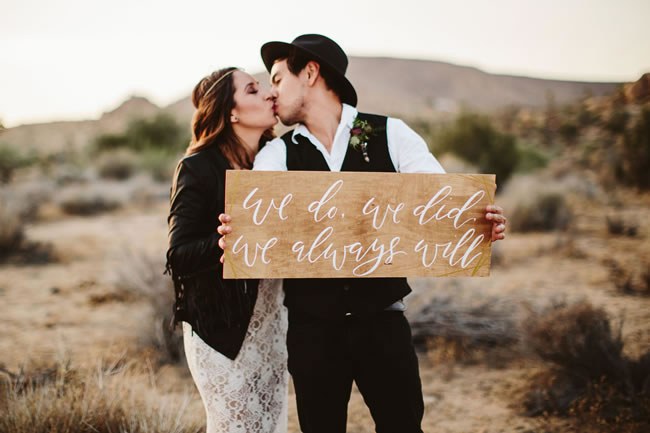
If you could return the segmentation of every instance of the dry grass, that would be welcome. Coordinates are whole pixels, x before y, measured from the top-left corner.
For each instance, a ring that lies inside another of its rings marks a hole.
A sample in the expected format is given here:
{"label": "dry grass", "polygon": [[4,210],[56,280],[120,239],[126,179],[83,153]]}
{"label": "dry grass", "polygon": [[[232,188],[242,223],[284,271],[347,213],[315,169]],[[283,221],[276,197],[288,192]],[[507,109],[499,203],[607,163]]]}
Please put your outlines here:
{"label": "dry grass", "polygon": [[0,370],[0,402],[3,408],[0,412],[0,433],[75,433],[79,432],[108,433],[126,432],[135,433],[159,433],[164,432],[185,433],[203,431],[203,412],[187,410],[191,398],[186,392],[182,395],[161,392],[155,387],[156,373],[134,361],[128,362],[122,359],[111,363],[100,362],[95,369],[84,369],[75,367],[65,360],[45,366],[13,372],[4,369]]}
{"label": "dry grass", "polygon": [[144,299],[151,307],[151,313],[147,320],[148,325],[142,327],[144,333],[141,338],[145,345],[152,346],[158,350],[161,362],[178,362],[184,359],[184,354],[182,336],[179,329],[169,330],[169,324],[172,318],[172,308],[174,300],[174,290],[171,278],[163,273],[165,268],[165,259],[164,254],[150,254],[140,250],[136,251],[127,249],[122,257],[122,263],[115,268],[115,273],[113,277],[116,289],[115,294],[125,294],[135,298]]}

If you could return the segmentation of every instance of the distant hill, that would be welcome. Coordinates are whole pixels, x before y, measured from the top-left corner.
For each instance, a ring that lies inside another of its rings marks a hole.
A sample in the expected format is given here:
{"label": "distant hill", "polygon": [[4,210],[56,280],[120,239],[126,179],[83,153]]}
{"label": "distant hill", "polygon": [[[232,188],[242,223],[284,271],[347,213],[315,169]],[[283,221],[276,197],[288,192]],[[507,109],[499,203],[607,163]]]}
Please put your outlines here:
{"label": "distant hill", "polygon": [[360,108],[364,110],[411,116],[442,111],[457,111],[463,106],[482,111],[490,111],[510,105],[540,107],[546,105],[548,96],[552,94],[556,103],[560,104],[578,99],[586,94],[599,95],[612,93],[621,83],[601,83],[549,80],[487,73],[475,68],[434,61],[410,60],[383,58],[353,58],[349,67],[349,76],[359,94]]}
{"label": "distant hill", "polygon": [[[351,57],[348,72],[349,78],[357,90],[359,98],[359,109],[370,112],[384,113],[402,117],[426,116],[441,112],[455,112],[464,107],[484,111],[490,111],[510,105],[541,107],[547,103],[548,96],[552,94],[556,103],[561,104],[573,101],[587,94],[597,96],[614,92],[622,83],[600,83],[552,80],[491,74],[472,67],[460,66],[442,62],[374,57]],[[194,111],[188,96],[164,109],[179,119],[189,119]],[[268,83],[268,73],[255,74],[261,82]]]}
{"label": "distant hill", "polygon": [[51,154],[66,151],[73,151],[82,149],[92,142],[94,138],[100,134],[122,132],[133,118],[152,116],[160,112],[161,108],[142,97],[133,96],[111,111],[103,113],[99,119],[95,120],[67,121],[21,125],[17,127],[6,129],[0,137],[0,142],[9,143],[23,151],[35,151],[45,154]]}
{"label": "distant hill", "polygon": [[[490,111],[510,105],[541,107],[545,105],[549,95],[553,95],[555,102],[561,104],[573,101],[587,94],[596,96],[613,93],[623,83],[599,83],[551,80],[491,74],[475,68],[434,61],[413,60],[372,57],[351,57],[348,75],[358,92],[361,110],[388,114],[400,117],[432,116],[438,113],[455,113],[463,107],[484,111]],[[158,107],[142,97],[132,97],[115,109],[104,114],[97,120],[74,121],[24,125],[8,129],[0,136],[0,140],[27,150],[32,149],[47,153],[59,152],[65,149],[81,149],[98,134],[121,131],[134,117],[149,117],[161,111],[168,113],[184,124],[189,124],[193,110],[189,96],[162,108]],[[260,73],[255,76],[262,82],[268,82],[268,74]]]}

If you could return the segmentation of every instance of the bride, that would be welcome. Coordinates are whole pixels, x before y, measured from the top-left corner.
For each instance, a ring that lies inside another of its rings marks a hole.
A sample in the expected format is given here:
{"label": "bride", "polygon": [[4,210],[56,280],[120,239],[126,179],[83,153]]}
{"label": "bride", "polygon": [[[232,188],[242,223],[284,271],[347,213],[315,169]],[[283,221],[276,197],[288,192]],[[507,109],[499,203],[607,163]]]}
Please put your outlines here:
{"label": "bride", "polygon": [[218,245],[218,215],[224,212],[225,174],[226,169],[250,169],[260,145],[272,137],[272,128],[277,122],[270,93],[262,88],[252,76],[236,68],[225,68],[206,76],[194,87],[191,100],[196,109],[192,121],[192,138],[184,157],[177,166],[172,187],[168,220],[169,246],[167,253],[167,266],[173,277],[175,289],[174,325],[182,321],[185,351],[190,371],[204,403],[207,415],[207,433],[242,432],[282,433],[287,429],[287,389],[288,383],[286,343],[287,315],[283,303],[282,280],[223,280],[220,260],[222,252]]}

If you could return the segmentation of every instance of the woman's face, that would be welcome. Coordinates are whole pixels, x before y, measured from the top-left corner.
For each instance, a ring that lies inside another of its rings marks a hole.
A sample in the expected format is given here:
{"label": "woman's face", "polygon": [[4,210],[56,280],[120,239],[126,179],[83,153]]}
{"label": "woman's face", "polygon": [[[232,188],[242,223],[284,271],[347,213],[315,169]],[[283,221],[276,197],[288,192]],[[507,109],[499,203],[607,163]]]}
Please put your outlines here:
{"label": "woman's face", "polygon": [[233,72],[233,81],[235,89],[234,99],[235,103],[235,107],[232,111],[231,121],[240,127],[250,129],[259,129],[263,131],[272,127],[278,122],[273,109],[274,102],[269,91],[260,87],[259,82],[249,74],[239,70]]}

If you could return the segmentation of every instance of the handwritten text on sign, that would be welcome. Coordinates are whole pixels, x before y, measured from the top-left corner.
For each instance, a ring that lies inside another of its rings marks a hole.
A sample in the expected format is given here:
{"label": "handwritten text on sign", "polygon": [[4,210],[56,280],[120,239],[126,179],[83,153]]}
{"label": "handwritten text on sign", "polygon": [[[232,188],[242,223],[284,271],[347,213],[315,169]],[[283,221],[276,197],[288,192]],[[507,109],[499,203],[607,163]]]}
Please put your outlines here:
{"label": "handwritten text on sign", "polygon": [[232,234],[228,235],[224,269],[224,278],[318,278],[343,277],[451,276],[489,276],[491,223],[485,219],[485,207],[493,202],[495,187],[495,175],[366,173],[348,172],[259,172],[230,170],[226,175],[226,212],[232,216]]}

